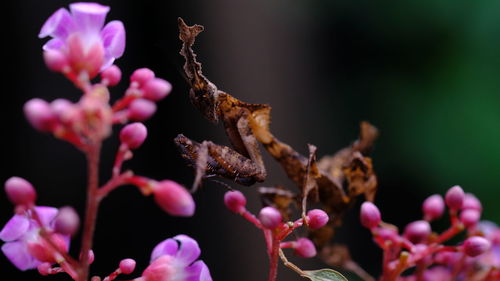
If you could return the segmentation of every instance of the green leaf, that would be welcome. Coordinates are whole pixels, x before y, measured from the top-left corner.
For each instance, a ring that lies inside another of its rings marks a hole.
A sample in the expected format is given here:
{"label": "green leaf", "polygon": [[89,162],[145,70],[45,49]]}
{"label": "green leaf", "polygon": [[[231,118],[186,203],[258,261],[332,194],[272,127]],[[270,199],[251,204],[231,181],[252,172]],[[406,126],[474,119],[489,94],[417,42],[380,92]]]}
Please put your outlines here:
{"label": "green leaf", "polygon": [[330,269],[322,269],[318,270],[315,270],[303,271],[304,275],[301,275],[304,277],[309,279],[313,281],[348,281],[348,279],[346,278],[340,273],[334,270]]}

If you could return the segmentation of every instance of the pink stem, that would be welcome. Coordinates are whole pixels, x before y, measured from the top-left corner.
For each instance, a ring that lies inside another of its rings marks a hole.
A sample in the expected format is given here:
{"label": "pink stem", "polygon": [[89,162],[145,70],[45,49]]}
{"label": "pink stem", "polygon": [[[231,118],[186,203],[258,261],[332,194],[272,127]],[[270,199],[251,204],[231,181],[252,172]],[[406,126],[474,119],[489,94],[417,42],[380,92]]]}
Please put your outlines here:
{"label": "pink stem", "polygon": [[277,277],[277,273],[278,263],[280,244],[280,240],[276,239],[277,238],[273,235],[272,243],[272,247],[270,250],[269,254],[270,264],[270,268],[268,277],[268,281],[275,281]]}
{"label": "pink stem", "polygon": [[88,176],[87,199],[84,226],[83,231],[81,252],[80,269],[78,276],[78,281],[87,281],[89,276],[89,252],[92,246],[97,216],[97,212],[99,203],[98,196],[98,188],[99,166],[100,151],[101,143],[89,145],[86,152],[88,168]]}
{"label": "pink stem", "polygon": [[123,162],[126,160],[126,155],[129,151],[129,150],[126,145],[121,144],[119,148],[117,153],[116,154],[115,161],[113,166],[112,175],[113,177],[117,177],[120,173]]}
{"label": "pink stem", "polygon": [[246,220],[252,223],[257,227],[260,229],[264,229],[260,221],[251,213],[247,210],[244,210],[241,214]]}
{"label": "pink stem", "polygon": [[98,190],[98,199],[99,201],[103,199],[107,194],[115,189],[120,186],[124,184],[128,183],[128,181],[133,175],[132,171],[127,171],[119,175],[113,176],[114,177],[110,180],[103,186]]}
{"label": "pink stem", "polygon": [[436,240],[437,241],[432,241],[435,243],[440,244],[450,239],[456,235],[464,229],[462,224],[461,223],[456,221],[453,225],[439,236]]}

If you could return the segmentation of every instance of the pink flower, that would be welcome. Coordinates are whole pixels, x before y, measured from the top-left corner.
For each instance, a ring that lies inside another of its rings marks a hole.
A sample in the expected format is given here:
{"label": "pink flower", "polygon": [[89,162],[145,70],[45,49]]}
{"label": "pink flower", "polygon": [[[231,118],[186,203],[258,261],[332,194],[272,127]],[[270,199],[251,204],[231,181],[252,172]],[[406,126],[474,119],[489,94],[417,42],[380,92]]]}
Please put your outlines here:
{"label": "pink flower", "polygon": [[196,241],[188,236],[184,235],[178,235],[173,238],[166,239],[155,247],[152,253],[151,259],[151,263],[144,271],[141,278],[135,279],[142,281],[212,281],[209,270],[205,263],[201,260],[195,261],[199,256],[201,251]]}
{"label": "pink flower", "polygon": [[121,57],[124,51],[125,45],[125,30],[122,21],[112,21],[104,26],[105,19],[110,7],[94,3],[85,3],[82,2],[70,4],[70,12],[62,7],[49,17],[40,30],[39,37],[43,38],[48,36],[53,37],[43,47],[47,64],[52,69],[56,71],[65,71],[65,68],[77,76],[83,71],[88,73],[89,78],[95,77],[97,73],[112,65],[115,59]]}
{"label": "pink flower", "polygon": [[[34,249],[39,249],[38,245],[42,244],[38,233],[40,229],[40,225],[34,220],[28,217],[31,211],[27,211],[26,215],[14,215],[6,224],[0,232],[0,239],[6,242],[1,248],[2,251],[5,255],[18,269],[23,270],[34,269],[42,262],[35,258],[31,251]],[[59,211],[56,208],[44,206],[35,207],[36,212],[42,222],[47,229],[52,229],[54,223],[54,219]],[[69,236],[63,236],[63,245],[67,250],[69,247]]]}

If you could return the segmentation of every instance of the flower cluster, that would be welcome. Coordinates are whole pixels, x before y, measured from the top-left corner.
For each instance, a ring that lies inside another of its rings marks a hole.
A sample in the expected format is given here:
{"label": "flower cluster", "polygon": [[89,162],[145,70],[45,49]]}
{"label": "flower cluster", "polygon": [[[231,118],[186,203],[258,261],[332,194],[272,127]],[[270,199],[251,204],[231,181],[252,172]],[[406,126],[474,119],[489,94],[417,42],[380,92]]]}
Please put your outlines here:
{"label": "flower cluster", "polygon": [[[72,207],[56,208],[36,205],[37,194],[33,186],[26,180],[18,177],[12,177],[5,182],[5,190],[9,199],[15,206],[15,214],[0,231],[0,239],[6,242],[1,249],[8,259],[20,270],[37,269],[41,275],[66,273],[74,280],[89,281],[89,266],[94,260],[92,241],[99,204],[112,190],[124,185],[134,185],[145,195],[153,195],[156,202],[165,212],[175,216],[192,216],[195,211],[195,204],[191,195],[182,185],[167,179],[159,181],[138,175],[129,170],[122,171],[123,163],[133,158],[133,152],[145,142],[148,132],[144,124],[130,121],[145,121],[155,113],[157,103],[168,95],[172,88],[169,82],[156,76],[152,70],[145,68],[138,69],[131,74],[129,86],[122,97],[111,105],[109,87],[119,84],[122,76],[120,68],[112,63],[123,54],[125,47],[125,29],[121,21],[111,21],[104,26],[109,7],[94,3],[75,3],[70,5],[70,12],[64,8],[59,9],[46,21],[38,36],[52,38],[43,46],[45,62],[49,69],[63,74],[83,93],[77,103],[62,98],[49,102],[36,98],[28,101],[24,106],[25,115],[35,129],[53,134],[57,138],[70,142],[86,155],[89,167],[88,193],[79,259],[71,257],[68,253],[70,240],[80,229],[80,217]],[[162,242],[153,252],[152,263],[137,280],[149,281],[190,280],[211,281],[209,270],[202,261],[195,261],[201,252],[195,240],[183,234]],[[98,166],[101,146],[104,139],[111,136],[115,124],[124,125],[119,134],[120,143],[112,170],[112,177],[102,186],[98,186]],[[123,259],[116,270],[103,279],[111,281],[121,274],[131,274],[135,269],[136,262],[132,259]],[[97,275],[90,280],[102,280]],[[92,82],[99,75],[99,82]]]}
{"label": "flower cluster", "polygon": [[[383,271],[380,281],[387,281],[397,280],[402,281],[433,280],[466,280],[471,281],[480,280],[491,281],[500,279],[500,229],[492,223],[480,221],[482,206],[479,200],[472,194],[464,192],[460,186],[454,186],[447,191],[445,198],[437,194],[429,197],[422,203],[423,219],[412,222],[405,226],[403,233],[399,233],[395,226],[382,222],[380,211],[374,204],[367,202],[362,204],[360,217],[362,225],[371,230],[374,240],[383,251]],[[430,223],[444,215],[447,206],[450,225],[445,231],[439,233],[433,231]],[[446,245],[447,241],[463,233],[466,235],[465,241],[457,245]],[[414,268],[413,273],[407,275],[406,270]]]}
{"label": "flower cluster", "polygon": [[287,222],[283,221],[283,217],[280,212],[276,208],[268,206],[261,209],[256,218],[251,212],[246,209],[246,197],[239,191],[227,191],[224,197],[224,203],[229,210],[240,215],[247,220],[263,231],[264,237],[266,242],[267,250],[270,261],[270,270],[269,274],[270,280],[273,275],[276,279],[277,262],[280,250],[286,248],[290,248],[294,250],[294,254],[301,257],[308,258],[316,256],[316,249],[312,241],[307,238],[300,238],[294,241],[284,241],[294,230],[306,224],[311,229],[318,229],[326,225],[329,219],[328,215],[323,210],[317,209],[310,210],[304,218],[300,218],[293,222],[291,221]]}

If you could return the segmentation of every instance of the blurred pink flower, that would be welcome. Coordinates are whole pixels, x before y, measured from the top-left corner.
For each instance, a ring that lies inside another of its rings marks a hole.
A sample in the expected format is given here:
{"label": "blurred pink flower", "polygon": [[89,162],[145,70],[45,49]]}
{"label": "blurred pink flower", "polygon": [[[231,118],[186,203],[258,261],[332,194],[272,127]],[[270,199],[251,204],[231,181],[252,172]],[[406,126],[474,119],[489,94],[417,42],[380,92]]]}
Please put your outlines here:
{"label": "blurred pink flower", "polygon": [[196,241],[190,237],[185,235],[179,235],[165,240],[157,245],[152,252],[151,263],[144,271],[141,278],[135,280],[148,281],[212,281],[209,270],[205,263],[201,260],[195,261],[199,256],[201,251]]}

